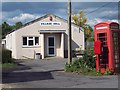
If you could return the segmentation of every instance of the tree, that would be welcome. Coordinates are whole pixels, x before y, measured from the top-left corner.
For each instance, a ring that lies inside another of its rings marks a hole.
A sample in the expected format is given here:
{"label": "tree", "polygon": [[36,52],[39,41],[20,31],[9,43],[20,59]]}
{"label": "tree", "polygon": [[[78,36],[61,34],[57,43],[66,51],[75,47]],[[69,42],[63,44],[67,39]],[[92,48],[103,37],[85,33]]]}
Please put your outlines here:
{"label": "tree", "polygon": [[2,25],[2,38],[6,38],[4,37],[6,36],[8,32],[12,30],[12,27],[6,22],[5,21]]}
{"label": "tree", "polygon": [[8,22],[3,22],[2,25],[2,38],[6,38],[4,37],[8,34],[7,33],[14,29],[17,29],[21,27],[22,26],[23,26],[22,22],[16,22],[14,26],[13,24],[12,26],[7,23]]}
{"label": "tree", "polygon": [[23,26],[22,22],[16,22],[15,25],[12,26],[12,29],[17,29],[21,27],[22,26]]}
{"label": "tree", "polygon": [[87,42],[89,38],[91,38],[93,30],[91,26],[86,24],[85,25],[84,29],[85,31],[85,36]]}
{"label": "tree", "polygon": [[81,10],[78,16],[78,14],[73,15],[72,18],[75,24],[76,24],[82,28],[83,28],[83,29],[85,33],[85,43],[89,37],[90,38],[93,30],[90,26],[86,24],[87,20],[87,19],[84,14],[84,12],[85,11]]}
{"label": "tree", "polygon": [[16,22],[15,25],[16,30],[17,29],[21,27],[22,26],[23,26],[22,22]]}

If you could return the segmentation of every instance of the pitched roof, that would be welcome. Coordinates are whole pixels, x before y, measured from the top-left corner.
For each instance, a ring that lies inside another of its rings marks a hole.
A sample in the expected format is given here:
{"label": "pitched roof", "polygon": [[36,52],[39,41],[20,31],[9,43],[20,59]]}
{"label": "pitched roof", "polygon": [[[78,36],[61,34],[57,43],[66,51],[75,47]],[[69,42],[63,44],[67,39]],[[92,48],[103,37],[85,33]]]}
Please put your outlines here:
{"label": "pitched roof", "polygon": [[109,25],[113,23],[118,24],[120,24],[115,22],[109,21],[103,21],[105,22],[101,22],[95,25],[94,27],[95,27],[100,24],[105,24]]}
{"label": "pitched roof", "polygon": [[[27,26],[36,22],[42,19],[46,18],[50,16],[53,16],[61,20],[62,20],[62,21],[67,23],[68,21],[67,20],[53,14],[47,14],[41,17],[31,21],[25,24],[19,28],[17,28],[7,33],[8,34],[9,34],[15,31]],[[80,27],[74,23],[71,23],[74,25],[78,27]]]}

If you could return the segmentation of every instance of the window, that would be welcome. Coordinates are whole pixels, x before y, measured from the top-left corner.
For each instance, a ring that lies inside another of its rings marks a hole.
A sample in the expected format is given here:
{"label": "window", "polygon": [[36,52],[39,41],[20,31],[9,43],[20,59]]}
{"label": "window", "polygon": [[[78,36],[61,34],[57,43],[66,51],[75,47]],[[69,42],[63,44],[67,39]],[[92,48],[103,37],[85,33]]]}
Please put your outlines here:
{"label": "window", "polygon": [[113,38],[114,50],[114,58],[116,62],[116,64],[119,60],[119,42],[118,44],[119,40],[119,36],[118,38],[119,34],[116,32],[113,33]]}
{"label": "window", "polygon": [[97,37],[97,39],[101,41],[103,46],[106,46],[107,44],[107,34],[105,33],[101,33],[97,34],[98,39]]}
{"label": "window", "polygon": [[37,37],[35,37],[35,45],[39,45],[39,38]]}
{"label": "window", "polygon": [[39,37],[33,37],[29,36],[31,37],[23,37],[23,46],[38,46],[39,44]]}
{"label": "window", "polygon": [[23,45],[27,45],[27,37],[23,37]]}
{"label": "window", "polygon": [[28,44],[29,46],[33,46],[34,45],[33,41],[34,42],[33,40],[28,40]]}

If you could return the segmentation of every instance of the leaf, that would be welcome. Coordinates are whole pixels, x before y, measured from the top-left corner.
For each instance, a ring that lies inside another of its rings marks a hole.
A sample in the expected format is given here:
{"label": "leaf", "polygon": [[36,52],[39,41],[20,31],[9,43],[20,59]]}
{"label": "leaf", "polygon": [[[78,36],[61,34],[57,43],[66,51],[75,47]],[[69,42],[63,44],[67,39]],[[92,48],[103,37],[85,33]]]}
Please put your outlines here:
{"label": "leaf", "polygon": [[80,14],[80,18],[83,18],[84,17],[84,13],[82,9],[79,14]]}
{"label": "leaf", "polygon": [[78,16],[77,14],[72,16],[72,18],[75,24],[76,24],[81,27],[79,28],[83,28],[81,29],[85,32],[85,36],[86,40],[85,38],[86,41],[90,36],[91,38],[91,33],[92,35],[93,30],[90,26],[86,24],[87,20],[87,19],[84,14],[84,11],[82,10],[81,9]]}
{"label": "leaf", "polygon": [[79,20],[78,22],[78,18],[75,14],[72,18],[74,20],[75,24],[77,24],[78,26]]}

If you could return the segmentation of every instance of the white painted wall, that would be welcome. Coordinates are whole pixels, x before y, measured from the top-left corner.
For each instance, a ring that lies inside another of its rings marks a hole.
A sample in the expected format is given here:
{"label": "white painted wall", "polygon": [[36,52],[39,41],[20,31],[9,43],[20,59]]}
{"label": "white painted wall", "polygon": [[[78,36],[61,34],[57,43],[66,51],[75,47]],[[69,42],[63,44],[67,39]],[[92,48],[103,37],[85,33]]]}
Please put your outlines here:
{"label": "white painted wall", "polygon": [[13,58],[17,58],[16,55],[17,54],[16,51],[17,46],[16,45],[17,41],[16,43],[16,32],[13,32],[9,34],[6,36],[6,49],[13,51],[12,52],[12,56]]}
{"label": "white painted wall", "polygon": [[[17,30],[11,33],[6,36],[6,48],[12,51],[13,58],[20,59],[25,59],[25,57],[34,58],[34,52],[41,53],[42,53],[44,52],[40,49],[44,49],[43,48],[45,49],[44,51],[46,51],[46,47],[41,46],[43,41],[41,39],[42,38],[39,32],[37,31],[42,30],[66,30],[66,32],[64,34],[64,41],[65,39],[64,44],[65,42],[64,47],[64,48],[66,51],[68,46],[67,41],[68,36],[67,38],[68,33],[67,22],[65,22],[65,21],[53,16],[53,22],[61,22],[61,25],[59,26],[40,26],[40,22],[46,22],[50,21],[49,18],[50,17],[44,18],[41,20],[37,22],[35,22],[31,24]],[[84,50],[84,33],[82,32],[79,33],[79,27],[76,27],[78,26],[72,24],[72,41],[73,39],[72,46],[73,51],[76,48],[80,48],[82,45],[82,50]],[[38,36],[40,38],[39,40],[40,44],[39,46],[31,47],[23,47],[22,44],[22,37],[24,36]],[[57,35],[59,36],[56,36],[57,41],[59,41],[59,43],[58,43],[60,46],[61,36],[62,35]],[[59,52],[60,52],[61,49],[60,48],[56,48],[57,50],[57,54],[55,55],[60,56],[61,56]],[[46,55],[46,52],[44,54]],[[45,35],[44,36],[45,38]]]}

